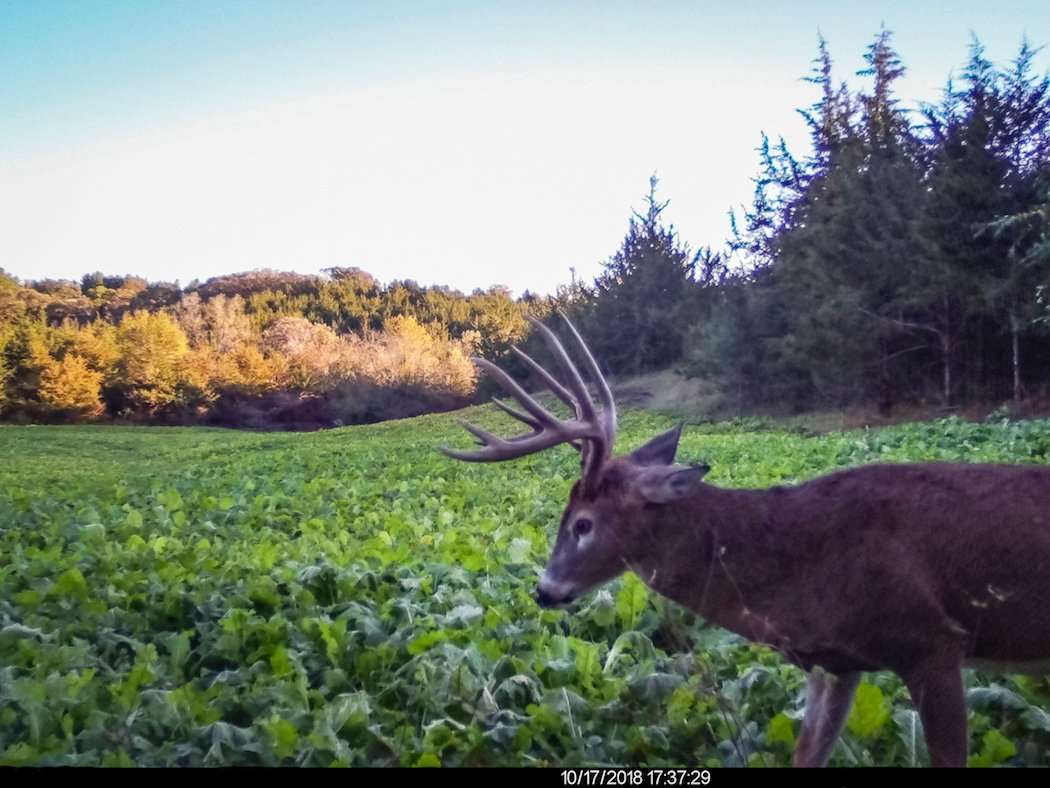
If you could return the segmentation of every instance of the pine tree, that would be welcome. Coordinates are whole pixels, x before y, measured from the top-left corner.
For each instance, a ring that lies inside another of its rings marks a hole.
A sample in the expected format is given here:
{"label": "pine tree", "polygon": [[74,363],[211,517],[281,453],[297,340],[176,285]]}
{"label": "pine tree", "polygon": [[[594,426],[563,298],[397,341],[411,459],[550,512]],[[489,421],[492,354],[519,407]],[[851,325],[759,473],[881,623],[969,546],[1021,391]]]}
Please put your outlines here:
{"label": "pine tree", "polygon": [[777,145],[771,146],[768,136],[763,132],[758,150],[760,161],[760,173],[753,181],[755,185],[751,206],[743,211],[743,225],[737,219],[735,211],[730,212],[731,234],[729,245],[731,253],[743,256],[748,270],[757,271],[772,267],[778,259],[778,241],[794,224],[795,214],[811,175],[798,162],[788,149],[782,137]]}
{"label": "pine tree", "polygon": [[894,92],[894,85],[906,72],[899,55],[892,45],[892,32],[883,27],[867,50],[864,57],[867,67],[857,72],[861,76],[872,77],[872,92],[860,95],[860,105],[862,109],[862,128],[865,132],[868,146],[872,153],[897,147],[910,133],[905,114],[900,110],[899,101]]}
{"label": "pine tree", "polygon": [[597,354],[615,373],[628,374],[664,368],[681,358],[688,322],[682,314],[698,286],[694,278],[696,258],[679,238],[673,226],[665,226],[660,216],[669,203],[658,201],[656,194],[658,180],[655,175],[650,180],[650,188],[645,200],[645,213],[634,212],[629,221],[628,231],[618,251],[607,260],[589,295],[589,306],[586,324]]}
{"label": "pine tree", "polygon": [[983,227],[979,232],[1008,242],[1003,275],[996,278],[988,294],[991,301],[1001,303],[1006,309],[1010,339],[1013,398],[1016,404],[1021,400],[1023,389],[1022,363],[1020,341],[1022,331],[1025,327],[1050,324],[1050,312],[1047,308],[1050,280],[1050,178],[1040,189],[1041,200],[1029,209],[999,218]]}
{"label": "pine tree", "polygon": [[796,199],[780,209],[772,245],[775,264],[763,282],[763,309],[768,312],[763,368],[783,383],[779,398],[806,408],[815,397],[835,404],[854,400],[875,389],[891,400],[892,361],[900,355],[899,330],[885,315],[902,291],[905,273],[916,264],[916,243],[911,225],[922,196],[921,175],[908,122],[898,106],[892,87],[903,71],[886,30],[881,32],[867,52],[868,67],[860,73],[872,76],[873,90],[853,101],[845,90],[833,88],[830,56],[822,40],[813,82],[821,88],[821,99],[806,111],[815,152],[807,164]]}
{"label": "pine tree", "polygon": [[1047,247],[1047,201],[1050,191],[1050,76],[1036,77],[1032,75],[1032,59],[1035,53],[1025,39],[1009,71],[1001,75],[994,119],[993,147],[1004,168],[998,192],[1002,195],[1003,215],[977,230],[976,237],[1007,244],[1005,253],[994,256],[986,268],[982,283],[989,307],[1005,316],[1010,343],[1013,400],[1019,403],[1023,390],[1023,368],[1021,354],[1021,334],[1038,322],[1040,314],[1039,288],[1050,281],[1050,264]]}
{"label": "pine tree", "polygon": [[817,177],[831,170],[838,154],[854,138],[854,119],[856,108],[846,84],[842,83],[836,86],[833,77],[833,63],[826,40],[821,34],[818,38],[818,56],[814,59],[812,72],[804,80],[818,86],[821,91],[820,98],[810,107],[799,110],[810,131],[811,154],[807,163],[807,179]]}
{"label": "pine tree", "polygon": [[929,194],[921,224],[930,260],[927,277],[915,291],[941,307],[936,311],[943,336],[958,336],[969,322],[989,319],[1008,333],[1013,396],[1018,401],[1022,393],[1021,335],[1034,320],[1040,271],[1027,256],[1027,247],[1033,238],[1023,217],[1036,198],[1038,172],[1050,161],[1050,145],[1046,144],[1050,127],[1050,84],[1031,76],[1031,49],[1024,43],[1010,72],[999,72],[986,57],[980,41],[974,37],[959,90],[950,83],[940,106],[925,108],[931,155],[927,179]]}

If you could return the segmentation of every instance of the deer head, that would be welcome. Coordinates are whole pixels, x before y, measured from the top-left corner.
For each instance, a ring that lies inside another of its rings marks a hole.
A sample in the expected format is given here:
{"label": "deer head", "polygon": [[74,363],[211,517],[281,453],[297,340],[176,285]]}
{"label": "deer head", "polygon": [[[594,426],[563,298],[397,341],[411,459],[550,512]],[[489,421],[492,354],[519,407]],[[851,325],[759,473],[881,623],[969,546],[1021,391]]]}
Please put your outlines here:
{"label": "deer head", "polygon": [[512,460],[562,444],[571,444],[581,452],[581,476],[573,487],[560,524],[553,551],[537,587],[536,602],[545,607],[562,606],[623,573],[644,550],[651,536],[637,527],[643,512],[688,497],[706,472],[706,466],[677,465],[674,461],[682,426],[660,435],[626,456],[612,457],[616,431],[616,410],[612,392],[585,342],[565,315],[560,313],[575,341],[588,374],[597,390],[598,403],[592,402],[582,375],[557,337],[545,325],[530,317],[565,374],[565,385],[517,347],[511,348],[575,414],[570,420],[559,419],[534,399],[501,369],[480,357],[472,360],[491,375],[527,412],[521,412],[494,398],[495,405],[532,428],[532,432],[505,440],[468,422],[460,422],[481,443],[482,449],[470,452],[441,448],[447,456],[466,461],[488,462]]}

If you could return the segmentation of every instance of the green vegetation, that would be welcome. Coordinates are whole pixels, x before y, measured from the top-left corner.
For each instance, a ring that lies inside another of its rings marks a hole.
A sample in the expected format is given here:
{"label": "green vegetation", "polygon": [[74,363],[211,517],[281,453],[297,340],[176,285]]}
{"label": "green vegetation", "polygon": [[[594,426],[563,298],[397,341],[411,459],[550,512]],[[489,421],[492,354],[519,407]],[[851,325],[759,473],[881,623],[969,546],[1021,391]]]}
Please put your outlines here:
{"label": "green vegetation", "polygon": [[[631,575],[581,601],[573,614],[540,610],[530,597],[579,461],[568,447],[497,466],[448,461],[433,449],[462,441],[460,429],[445,415],[416,419],[306,434],[262,434],[192,428],[0,427],[0,764],[301,764],[305,765],[718,764],[785,765],[800,722],[803,676],[772,653],[717,630],[654,597]],[[1050,461],[1050,421],[968,423],[952,419],[927,424],[809,437],[744,422],[688,426],[680,456],[711,463],[710,482],[730,487],[796,482],[834,468],[881,460]],[[974,764],[1050,764],[1050,685],[1044,680],[971,674],[969,696]],[[868,674],[833,764],[911,764],[923,759],[917,719],[899,682],[888,674]],[[619,450],[630,450],[670,423],[662,417],[630,410],[622,416]],[[507,425],[503,416],[485,407],[467,418],[490,426]]]}

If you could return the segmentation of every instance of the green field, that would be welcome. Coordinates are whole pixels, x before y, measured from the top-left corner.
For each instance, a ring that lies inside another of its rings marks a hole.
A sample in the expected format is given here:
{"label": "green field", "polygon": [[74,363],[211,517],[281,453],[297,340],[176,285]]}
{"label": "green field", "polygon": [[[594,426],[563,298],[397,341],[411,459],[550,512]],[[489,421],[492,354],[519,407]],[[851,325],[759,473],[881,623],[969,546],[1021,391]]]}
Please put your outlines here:
{"label": "green field", "polygon": [[[451,462],[433,449],[466,441],[450,415],[308,434],[268,434],[198,429],[0,426],[0,764],[215,765],[581,765],[586,764],[787,765],[801,714],[803,675],[766,649],[750,645],[653,598],[632,575],[581,601],[575,613],[540,610],[530,598],[579,460],[568,447],[502,465]],[[879,460],[1050,461],[1050,422],[945,422],[809,437],[743,424],[689,426],[679,456],[711,463],[709,482],[726,486],[758,486],[803,480],[831,469]],[[973,763],[1050,766],[1050,682],[968,673]],[[906,694],[890,674],[867,675],[833,765],[923,763],[921,730]],[[629,450],[671,423],[650,413],[628,412],[622,418],[618,450]],[[467,417],[491,425],[503,420],[486,408]]]}

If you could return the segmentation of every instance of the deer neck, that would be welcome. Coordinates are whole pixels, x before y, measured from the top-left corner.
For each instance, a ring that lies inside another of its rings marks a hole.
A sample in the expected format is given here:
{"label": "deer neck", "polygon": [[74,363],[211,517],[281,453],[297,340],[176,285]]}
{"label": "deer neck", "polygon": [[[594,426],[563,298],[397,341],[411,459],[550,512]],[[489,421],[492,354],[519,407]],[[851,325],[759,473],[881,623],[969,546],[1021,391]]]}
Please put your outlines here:
{"label": "deer neck", "polygon": [[629,563],[632,569],[648,587],[718,625],[754,640],[776,644],[778,626],[770,618],[775,605],[777,558],[768,538],[772,501],[764,490],[726,490],[703,484],[697,494],[679,502],[647,510],[642,532],[648,535]]}

